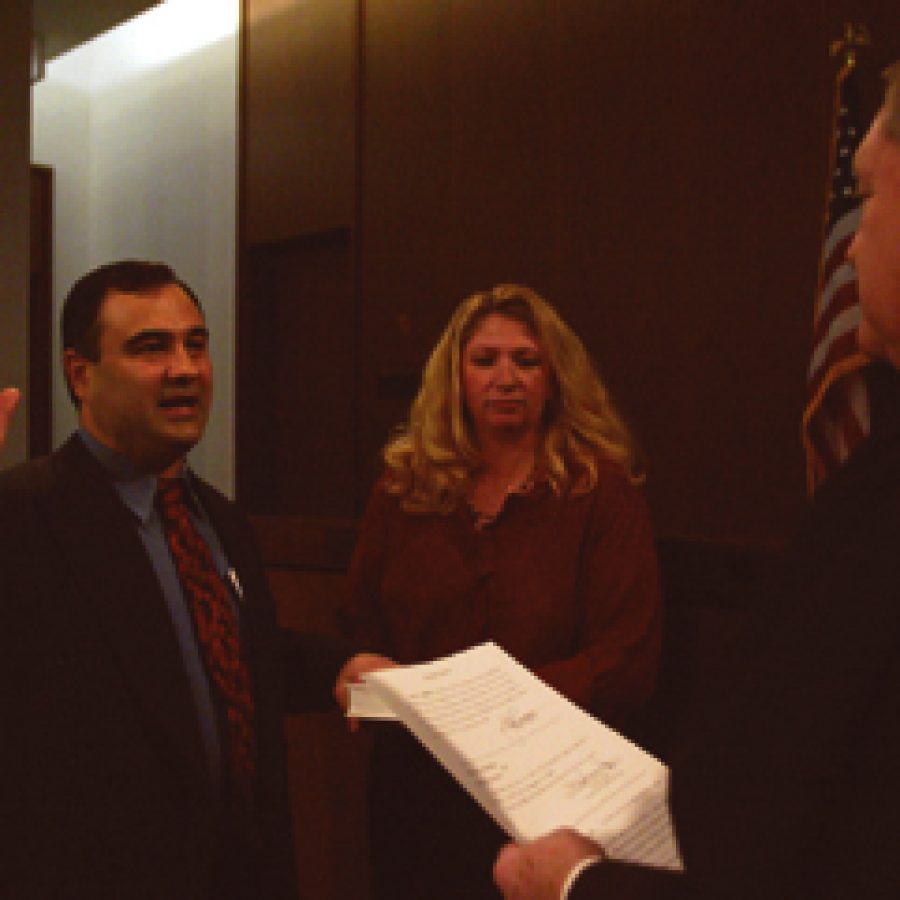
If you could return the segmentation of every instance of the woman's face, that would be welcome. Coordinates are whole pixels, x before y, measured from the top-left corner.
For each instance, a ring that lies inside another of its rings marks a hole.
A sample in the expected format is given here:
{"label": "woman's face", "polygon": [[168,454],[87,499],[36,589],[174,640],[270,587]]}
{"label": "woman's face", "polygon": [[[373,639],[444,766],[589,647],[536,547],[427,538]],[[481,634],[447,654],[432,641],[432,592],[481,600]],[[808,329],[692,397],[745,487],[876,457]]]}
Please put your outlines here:
{"label": "woman's face", "polygon": [[463,397],[478,436],[537,432],[549,393],[549,369],[542,347],[526,326],[518,321],[493,312],[480,323],[462,351]]}

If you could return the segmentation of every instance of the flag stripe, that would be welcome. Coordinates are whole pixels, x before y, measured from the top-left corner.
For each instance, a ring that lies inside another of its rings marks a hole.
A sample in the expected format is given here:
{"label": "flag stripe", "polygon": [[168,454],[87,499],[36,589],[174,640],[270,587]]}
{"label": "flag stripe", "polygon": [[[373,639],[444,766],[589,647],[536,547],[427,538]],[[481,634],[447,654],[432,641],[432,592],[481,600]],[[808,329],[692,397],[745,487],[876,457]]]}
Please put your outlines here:
{"label": "flag stripe", "polygon": [[[838,361],[843,356],[853,352],[856,346],[856,331],[860,318],[858,303],[851,306],[843,305],[835,310],[837,314],[831,321],[829,327],[823,334],[814,350],[810,363],[808,376],[810,383],[810,393],[815,394],[814,383],[820,381],[824,376],[824,370]],[[846,284],[846,292],[852,294],[855,300],[855,291],[852,284]]]}
{"label": "flag stripe", "polygon": [[855,282],[855,272],[846,257],[847,250],[852,239],[852,235],[837,245],[837,251],[823,265],[824,278],[822,282],[825,286],[820,296],[816,320],[816,328],[832,306],[832,298],[836,290],[843,284],[849,282]]}
{"label": "flag stripe", "polygon": [[[827,260],[835,253],[838,244],[844,242],[849,243],[858,227],[861,213],[860,207],[856,207],[839,218],[829,233],[822,251],[821,258]],[[840,253],[842,259],[844,254]]]}

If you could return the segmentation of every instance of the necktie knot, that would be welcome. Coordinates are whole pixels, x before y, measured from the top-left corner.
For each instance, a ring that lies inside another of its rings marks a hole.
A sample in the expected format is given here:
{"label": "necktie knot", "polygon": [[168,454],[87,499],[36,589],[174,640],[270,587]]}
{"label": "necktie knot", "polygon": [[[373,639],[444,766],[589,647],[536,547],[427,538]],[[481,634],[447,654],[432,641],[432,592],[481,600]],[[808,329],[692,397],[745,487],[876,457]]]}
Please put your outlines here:
{"label": "necktie knot", "polygon": [[156,497],[158,507],[166,519],[174,517],[181,510],[187,508],[185,484],[183,478],[159,478]]}

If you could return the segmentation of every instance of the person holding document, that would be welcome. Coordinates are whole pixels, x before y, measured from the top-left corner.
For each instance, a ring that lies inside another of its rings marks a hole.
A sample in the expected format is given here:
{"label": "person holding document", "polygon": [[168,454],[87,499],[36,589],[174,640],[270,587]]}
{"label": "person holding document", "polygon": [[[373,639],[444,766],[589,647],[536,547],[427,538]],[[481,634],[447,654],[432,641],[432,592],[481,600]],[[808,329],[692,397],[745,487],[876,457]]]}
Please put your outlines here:
{"label": "person holding document", "polygon": [[[233,503],[191,471],[185,456],[205,432],[213,383],[206,321],[198,297],[166,264],[126,259],[97,268],[77,281],[64,301],[61,333],[65,379],[79,415],[79,429],[55,452],[0,473],[0,635],[0,721],[0,795],[5,825],[0,846],[0,897],[70,897],[188,900],[295,899],[296,891],[283,727],[285,713],[331,708],[348,680],[388,661],[356,653],[341,640],[280,629],[250,524]],[[0,437],[15,397],[5,392],[0,397]]]}
{"label": "person holding document", "polygon": [[[546,301],[525,286],[505,285],[469,297],[458,307],[427,364],[406,426],[385,448],[386,471],[370,500],[351,567],[351,597],[345,612],[346,630],[355,640],[404,664],[435,659],[491,639],[570,700],[622,728],[653,692],[660,647],[661,608],[655,551],[632,440],[579,340]],[[400,726],[381,726],[375,740],[369,784],[374,898],[496,897],[489,878],[493,859],[504,839],[500,830]]]}
{"label": "person holding document", "polygon": [[[816,493],[785,590],[781,618],[769,624],[768,633],[725,709],[709,709],[709,727],[697,734],[696,746],[683,763],[673,765],[671,807],[686,871],[684,878],[601,858],[604,850],[569,831],[558,831],[524,846],[507,845],[495,863],[495,879],[507,900],[538,900],[667,897],[676,890],[691,898],[737,900],[810,897],[819,900],[868,900],[900,896],[900,699],[900,424],[878,429]],[[859,347],[890,365],[894,405],[900,408],[900,244],[900,60],[886,71],[887,97],[854,159],[864,203],[861,221],[847,256],[856,268],[861,313]]]}

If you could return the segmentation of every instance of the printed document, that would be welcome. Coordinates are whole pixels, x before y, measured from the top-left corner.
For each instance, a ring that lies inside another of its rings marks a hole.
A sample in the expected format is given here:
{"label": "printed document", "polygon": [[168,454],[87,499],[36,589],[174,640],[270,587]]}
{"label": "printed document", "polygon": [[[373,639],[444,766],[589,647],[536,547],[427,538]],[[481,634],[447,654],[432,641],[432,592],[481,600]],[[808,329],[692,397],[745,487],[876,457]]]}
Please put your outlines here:
{"label": "printed document", "polygon": [[569,827],[598,842],[611,858],[678,871],[682,867],[666,802],[669,770],[658,760],[567,700],[491,642],[432,662],[371,672],[351,692],[350,716],[399,719],[515,841],[529,841],[560,827]]}

